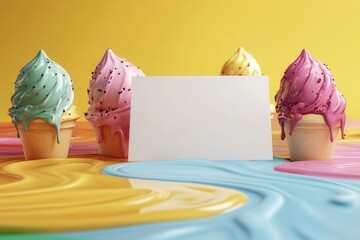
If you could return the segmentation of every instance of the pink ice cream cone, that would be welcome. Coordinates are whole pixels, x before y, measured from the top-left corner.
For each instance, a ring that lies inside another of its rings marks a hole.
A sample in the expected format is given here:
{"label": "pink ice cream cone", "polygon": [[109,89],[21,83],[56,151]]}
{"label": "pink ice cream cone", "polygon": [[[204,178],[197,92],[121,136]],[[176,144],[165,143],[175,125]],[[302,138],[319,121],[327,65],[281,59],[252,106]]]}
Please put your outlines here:
{"label": "pink ice cream cone", "polygon": [[113,53],[111,49],[107,49],[104,56],[92,74],[92,79],[88,90],[89,98],[88,102],[90,106],[88,110],[84,115],[93,127],[99,147],[100,154],[120,158],[127,158],[128,154],[129,131],[130,119],[131,93],[131,81],[133,76],[144,76],[144,73],[125,59],[120,58]]}

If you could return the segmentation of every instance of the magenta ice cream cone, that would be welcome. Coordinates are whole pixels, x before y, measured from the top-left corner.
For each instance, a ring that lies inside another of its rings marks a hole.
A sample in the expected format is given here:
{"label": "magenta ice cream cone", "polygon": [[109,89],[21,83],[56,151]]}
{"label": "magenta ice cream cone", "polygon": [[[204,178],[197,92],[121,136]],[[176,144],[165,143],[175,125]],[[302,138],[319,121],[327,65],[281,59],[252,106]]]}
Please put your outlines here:
{"label": "magenta ice cream cone", "polygon": [[144,76],[144,73],[125,59],[117,56],[109,49],[108,49],[100,62],[96,67],[92,75],[92,79],[88,90],[89,98],[88,102],[90,106],[88,110],[85,114],[85,118],[89,121],[93,128],[97,139],[100,154],[107,156],[122,158],[127,158],[128,154],[129,131],[130,121],[131,93],[131,83],[132,77],[139,76]]}
{"label": "magenta ice cream cone", "polygon": [[334,146],[339,128],[341,129],[341,135],[344,139],[344,128],[346,120],[345,110],[346,104],[344,97],[339,92],[336,87],[335,81],[328,68],[317,60],[305,49],[304,49],[299,56],[286,70],[280,84],[280,88],[275,97],[276,103],[276,111],[278,114],[278,119],[281,129],[281,139],[283,140],[287,137],[291,161],[308,160],[331,160]]}

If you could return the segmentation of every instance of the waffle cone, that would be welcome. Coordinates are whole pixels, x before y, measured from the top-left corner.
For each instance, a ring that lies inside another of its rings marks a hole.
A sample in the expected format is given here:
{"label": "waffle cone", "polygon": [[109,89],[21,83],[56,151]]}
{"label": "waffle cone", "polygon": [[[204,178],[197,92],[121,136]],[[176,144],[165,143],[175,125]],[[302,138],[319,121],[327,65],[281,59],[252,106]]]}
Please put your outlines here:
{"label": "waffle cone", "polygon": [[289,121],[284,121],[284,128],[286,132],[286,136],[289,149],[290,161],[316,160],[325,161],[331,161],[333,153],[336,139],[339,129],[339,124],[333,127],[333,134],[334,140],[332,143],[330,140],[330,133],[328,125],[324,121],[322,116],[320,114],[320,117],[316,116],[317,117],[306,117],[298,122],[295,127],[292,135],[289,134],[290,126]]}
{"label": "waffle cone", "polygon": [[70,141],[72,134],[73,129],[75,125],[76,120],[70,120],[61,122],[60,127],[60,144],[57,143],[57,138],[56,131],[54,126],[49,124],[42,120],[35,120],[29,124],[27,131],[24,131],[22,126],[23,125],[19,124],[18,128],[26,160],[38,159],[47,158],[67,158],[68,154]]}

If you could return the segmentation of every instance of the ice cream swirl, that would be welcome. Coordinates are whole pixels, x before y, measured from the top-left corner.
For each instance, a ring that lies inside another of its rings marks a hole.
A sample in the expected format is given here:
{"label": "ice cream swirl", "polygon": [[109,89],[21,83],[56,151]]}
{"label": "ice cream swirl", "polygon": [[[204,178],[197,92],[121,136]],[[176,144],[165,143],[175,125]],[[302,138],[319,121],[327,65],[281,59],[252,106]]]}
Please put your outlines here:
{"label": "ice cream swirl", "polygon": [[241,46],[236,52],[223,66],[221,71],[221,75],[230,75],[257,76],[261,75],[261,71],[260,67],[255,59],[252,55],[247,52]]}
{"label": "ice cream swirl", "polygon": [[[34,59],[32,60],[21,69],[15,82],[15,92],[11,98],[12,106],[8,111],[8,114],[12,117],[12,121],[16,128],[20,122],[25,132],[27,130],[29,123],[36,119],[41,119],[54,126],[57,132],[57,140],[59,143],[59,131],[61,118],[64,113],[69,110],[72,105],[74,100],[73,83],[69,75],[64,68],[49,58],[43,50],[40,50]],[[73,114],[72,118],[74,119],[79,118],[75,110],[70,110]],[[67,120],[69,117],[67,113]]]}
{"label": "ice cream swirl", "polygon": [[139,68],[134,66],[124,58],[120,58],[113,53],[111,49],[107,49],[103,57],[92,74],[92,78],[90,82],[90,86],[88,90],[88,102],[90,106],[88,110],[85,114],[85,117],[91,124],[99,129],[97,139],[98,143],[102,141],[102,128],[105,126],[109,127],[111,135],[113,136],[118,133],[128,139],[130,120],[131,92],[131,79],[135,76],[144,76],[144,74]]}
{"label": "ice cream swirl", "polygon": [[339,92],[336,87],[335,80],[326,65],[321,63],[317,60],[304,48],[300,55],[286,70],[280,84],[280,88],[275,97],[279,123],[282,129],[281,139],[285,139],[284,125],[284,121],[290,120],[290,135],[292,134],[296,124],[305,114],[317,114],[322,115],[326,124],[328,125],[330,133],[330,140],[333,141],[333,137],[332,130],[335,124],[339,123],[342,131],[342,136],[344,139],[344,128],[346,120],[346,116],[345,112],[346,104],[344,97]]}

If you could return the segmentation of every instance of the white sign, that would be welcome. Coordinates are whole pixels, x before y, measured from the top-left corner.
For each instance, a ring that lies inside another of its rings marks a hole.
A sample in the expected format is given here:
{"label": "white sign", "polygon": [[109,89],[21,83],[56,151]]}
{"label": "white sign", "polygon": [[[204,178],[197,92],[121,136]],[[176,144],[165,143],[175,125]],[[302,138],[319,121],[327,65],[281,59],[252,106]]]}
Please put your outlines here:
{"label": "white sign", "polygon": [[269,102],[269,84],[267,76],[211,76],[191,77],[178,76],[174,77],[136,77],[132,79],[132,99],[130,128],[129,161],[172,160],[206,159],[211,160],[272,160],[272,141]]}

